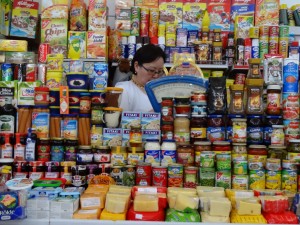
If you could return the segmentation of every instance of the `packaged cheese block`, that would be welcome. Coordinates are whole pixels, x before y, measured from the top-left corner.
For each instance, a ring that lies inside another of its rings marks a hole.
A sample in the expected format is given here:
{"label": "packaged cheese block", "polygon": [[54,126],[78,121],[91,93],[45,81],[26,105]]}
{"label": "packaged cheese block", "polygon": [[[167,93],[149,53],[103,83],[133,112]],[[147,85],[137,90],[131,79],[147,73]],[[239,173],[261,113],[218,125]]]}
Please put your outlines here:
{"label": "packaged cheese block", "polygon": [[81,209],[94,209],[98,208],[103,209],[105,205],[105,202],[106,194],[99,192],[101,193],[95,194],[89,193],[85,193],[80,197],[80,201]]}
{"label": "packaged cheese block", "polygon": [[99,219],[101,211],[100,209],[95,209],[85,210],[81,209],[79,210],[73,214],[73,219],[95,219],[93,220]]}
{"label": "packaged cheese block", "polygon": [[109,192],[112,193],[127,193],[131,194],[131,189],[132,189],[131,187],[116,185],[110,185],[109,188]]}
{"label": "packaged cheese block", "polygon": [[110,213],[125,213],[128,209],[130,198],[130,192],[129,194],[123,193],[115,194],[117,193],[107,193],[106,197],[105,206],[106,211]]}
{"label": "packaged cheese block", "polygon": [[28,44],[28,42],[24,40],[7,40],[1,39],[0,42],[0,51],[12,51],[23,52],[27,52]]}
{"label": "packaged cheese block", "polygon": [[165,187],[160,187],[144,186],[136,186],[132,187],[132,197],[134,200],[136,193],[137,192],[145,194],[152,194],[163,193],[167,193],[167,188]]}
{"label": "packaged cheese block", "polygon": [[209,212],[209,203],[210,199],[222,199],[226,197],[200,197],[199,200],[200,200],[199,205],[200,203],[200,211],[203,212]]}
{"label": "packaged cheese block", "polygon": [[240,223],[257,224],[266,224],[267,222],[263,215],[238,215],[237,211],[236,210],[232,210],[230,218],[232,224],[233,223]]}
{"label": "packaged cheese block", "polygon": [[126,220],[141,221],[165,221],[165,211],[164,209],[160,209],[156,212],[139,212],[135,211],[133,206],[131,207],[130,207],[127,213]]}
{"label": "packaged cheese block", "polygon": [[259,198],[261,201],[262,208],[263,212],[270,213],[281,213],[287,211],[289,206],[288,197],[286,196],[259,196]]}
{"label": "packaged cheese block", "polygon": [[226,196],[231,202],[233,210],[236,206],[236,201],[243,199],[252,198],[254,197],[254,192],[251,190],[241,190],[231,189],[227,189],[225,190]]}
{"label": "packaged cheese block", "polygon": [[251,198],[247,199],[242,199],[238,201],[237,201],[236,205],[237,213],[240,215],[261,215],[261,205],[258,198]]}
{"label": "packaged cheese block", "polygon": [[109,189],[108,185],[100,185],[90,184],[84,193],[105,193],[105,194],[107,193]]}
{"label": "packaged cheese block", "polygon": [[114,221],[121,220],[126,220],[126,212],[122,213],[112,213],[108,212],[105,208],[101,213],[100,218],[100,220],[110,220]]}
{"label": "packaged cheese block", "polygon": [[158,205],[158,199],[157,195],[137,195],[134,200],[133,204],[134,208],[134,211],[139,212],[157,212],[159,208]]}
{"label": "packaged cheese block", "polygon": [[196,189],[192,188],[185,188],[173,187],[169,187],[167,192],[168,196],[170,194],[174,194],[178,195],[182,194],[189,195],[193,195],[191,196],[197,195]]}
{"label": "packaged cheese block", "polygon": [[229,215],[231,211],[231,205],[230,201],[226,198],[221,198],[219,199],[210,199],[209,202],[209,215],[214,216],[229,216]]}
{"label": "packaged cheese block", "polygon": [[210,215],[206,212],[201,212],[201,222],[206,223],[230,223],[230,219],[229,216],[212,216]]}
{"label": "packaged cheese block", "polygon": [[266,219],[268,224],[300,224],[298,223],[298,219],[297,217],[293,212],[289,211],[285,211],[285,212],[279,214],[277,213],[263,213],[264,218]]}
{"label": "packaged cheese block", "polygon": [[174,207],[175,210],[183,212],[190,212],[192,208],[193,209],[198,209],[199,203],[199,197],[195,196],[190,196],[183,194],[181,194],[176,196],[176,199]]}
{"label": "packaged cheese block", "polygon": [[224,188],[222,187],[211,187],[201,186],[197,186],[196,191],[197,189],[197,193],[199,197],[225,197],[225,195]]}
{"label": "packaged cheese block", "polygon": [[169,208],[166,212],[166,222],[201,222],[201,221],[200,215],[196,209],[192,210],[188,213],[182,212],[180,212],[174,209]]}
{"label": "packaged cheese block", "polygon": [[[156,194],[158,198],[158,200],[159,208],[162,209],[163,209],[167,207],[167,204],[168,202],[166,193],[158,193]],[[135,196],[140,195],[145,195],[145,193],[137,192],[135,192]]]}

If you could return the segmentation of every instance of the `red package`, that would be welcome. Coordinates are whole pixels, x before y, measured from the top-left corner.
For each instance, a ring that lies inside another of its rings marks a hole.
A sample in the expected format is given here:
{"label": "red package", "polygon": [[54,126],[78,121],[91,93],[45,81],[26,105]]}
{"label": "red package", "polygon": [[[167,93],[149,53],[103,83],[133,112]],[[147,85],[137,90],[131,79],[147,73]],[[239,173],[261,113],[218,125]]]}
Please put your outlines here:
{"label": "red package", "polygon": [[296,215],[292,212],[291,211],[287,211],[282,213],[277,214],[273,213],[263,213],[264,218],[266,219],[268,224],[298,224],[298,220]]}
{"label": "red package", "polygon": [[289,205],[288,198],[289,197],[283,196],[260,196],[259,199],[260,197],[263,212],[270,213],[282,213],[288,210]]}
{"label": "red package", "polygon": [[141,221],[165,221],[165,210],[163,209],[158,210],[160,211],[154,212],[136,212],[133,210],[133,206],[131,206],[127,213],[126,220]]}
{"label": "red package", "polygon": [[271,196],[283,195],[283,191],[281,190],[253,190],[255,198],[256,197],[261,196],[266,196],[264,195]]}

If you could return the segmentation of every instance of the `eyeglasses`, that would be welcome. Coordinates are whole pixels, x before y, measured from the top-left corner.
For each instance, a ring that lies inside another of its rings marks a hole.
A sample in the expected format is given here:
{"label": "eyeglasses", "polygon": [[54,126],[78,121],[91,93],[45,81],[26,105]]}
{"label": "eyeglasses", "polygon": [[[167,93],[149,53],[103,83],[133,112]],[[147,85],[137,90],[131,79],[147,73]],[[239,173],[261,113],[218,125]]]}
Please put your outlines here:
{"label": "eyeglasses", "polygon": [[155,70],[149,69],[145,67],[142,65],[141,66],[142,68],[146,70],[149,74],[155,75],[158,74],[156,75],[161,76],[165,74],[164,70],[157,70],[159,71]]}

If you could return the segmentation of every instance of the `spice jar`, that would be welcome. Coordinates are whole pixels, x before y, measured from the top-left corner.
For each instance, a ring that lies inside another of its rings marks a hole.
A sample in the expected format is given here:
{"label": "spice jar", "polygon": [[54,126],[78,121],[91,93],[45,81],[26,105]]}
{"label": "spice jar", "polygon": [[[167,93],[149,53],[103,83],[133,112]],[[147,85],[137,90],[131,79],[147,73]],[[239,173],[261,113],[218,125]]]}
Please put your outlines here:
{"label": "spice jar", "polygon": [[261,59],[257,58],[252,58],[248,60],[249,64],[249,68],[247,76],[248,79],[261,79],[262,77],[261,73],[260,68]]}
{"label": "spice jar", "polygon": [[222,42],[213,42],[212,58],[213,59],[212,64],[222,64]]}
{"label": "spice jar", "polygon": [[207,120],[205,116],[201,115],[192,115],[192,117],[190,123],[190,131],[191,129],[190,136],[192,145],[195,141],[205,141],[207,137],[206,134],[207,124]]}
{"label": "spice jar", "polygon": [[263,127],[262,116],[258,115],[249,115],[247,118],[247,140],[248,144],[259,144],[263,143]]}
{"label": "spice jar", "polygon": [[142,129],[141,125],[131,125],[129,136],[129,142],[131,147],[141,147],[142,143]]}
{"label": "spice jar", "polygon": [[90,113],[91,107],[91,94],[86,92],[84,93],[80,93],[80,113],[82,114],[86,114]]}
{"label": "spice jar", "polygon": [[164,140],[173,140],[174,138],[174,129],[173,122],[163,122],[162,126],[161,127],[162,142]]}
{"label": "spice jar", "polygon": [[235,154],[247,154],[247,144],[245,143],[232,143],[232,153]]}
{"label": "spice jar", "polygon": [[47,87],[35,87],[34,90],[34,103],[36,106],[39,105],[43,105],[48,106],[50,102],[49,101],[49,88]]}
{"label": "spice jar", "polygon": [[174,138],[177,144],[181,143],[179,144],[189,143],[190,139],[190,120],[188,119],[188,115],[182,114],[177,114],[175,119],[174,122]]}
{"label": "spice jar", "polygon": [[266,116],[265,118],[265,122],[263,131],[264,135],[264,143],[267,145],[271,144],[271,135],[273,130],[272,126],[275,125],[282,125],[283,123],[283,121],[282,116]]}
{"label": "spice jar", "polygon": [[164,166],[168,166],[170,164],[176,163],[176,144],[174,140],[166,140],[162,143],[161,148],[161,165]]}
{"label": "spice jar", "polygon": [[194,165],[195,157],[195,152],[192,146],[190,145],[179,145],[177,148],[177,163],[182,164],[185,166],[192,166]]}
{"label": "spice jar", "polygon": [[244,85],[239,84],[235,84],[230,86],[230,98],[229,113],[232,114],[244,114],[244,105],[243,101],[244,95]]}
{"label": "spice jar", "polygon": [[194,142],[195,158],[195,166],[200,166],[200,155],[202,151],[211,151],[211,142],[205,141],[196,141],[198,142]]}
{"label": "spice jar", "polygon": [[263,163],[264,167],[266,165],[267,155],[268,154],[267,149],[265,145],[249,145],[248,150],[248,160],[250,161],[257,160]]}
{"label": "spice jar", "polygon": [[207,138],[210,142],[219,141],[224,141],[225,139],[225,124],[224,117],[221,115],[208,115],[207,124]]}
{"label": "spice jar", "polygon": [[281,113],[281,87],[278,85],[268,85],[267,88],[267,102],[266,113],[269,115],[280,115]]}
{"label": "spice jar", "polygon": [[246,113],[249,114],[262,114],[263,112],[263,86],[264,80],[262,79],[247,79],[246,84],[247,82],[247,102]]}

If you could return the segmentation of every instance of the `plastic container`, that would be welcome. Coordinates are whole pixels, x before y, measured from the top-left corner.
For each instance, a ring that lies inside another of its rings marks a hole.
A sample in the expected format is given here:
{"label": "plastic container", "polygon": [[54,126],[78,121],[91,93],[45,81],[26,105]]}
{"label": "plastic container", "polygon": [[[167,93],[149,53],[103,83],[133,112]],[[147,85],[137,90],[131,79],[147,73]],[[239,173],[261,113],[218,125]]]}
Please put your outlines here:
{"label": "plastic container", "polygon": [[70,89],[88,89],[88,79],[89,77],[87,73],[81,73],[77,72],[75,73],[67,73],[66,77],[67,79],[67,84]]}
{"label": "plastic container", "polygon": [[46,77],[46,86],[51,89],[52,88],[58,88],[60,87],[62,83],[63,73],[59,71],[48,71]]}
{"label": "plastic container", "polygon": [[121,93],[122,95],[123,90],[122,88],[112,87],[107,87],[106,90],[107,93],[106,94],[105,102],[108,107],[118,107],[118,100]]}
{"label": "plastic container", "polygon": [[21,178],[16,178],[11,180],[10,180],[5,183],[8,189],[14,191],[26,190],[29,191],[33,185],[33,181],[31,179]]}
{"label": "plastic container", "polygon": [[91,90],[89,91],[91,95],[91,102],[93,106],[97,105],[101,105],[105,103],[106,93],[106,91],[102,90]]}

